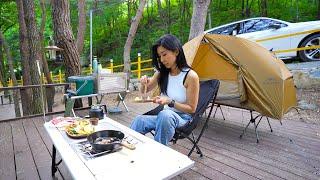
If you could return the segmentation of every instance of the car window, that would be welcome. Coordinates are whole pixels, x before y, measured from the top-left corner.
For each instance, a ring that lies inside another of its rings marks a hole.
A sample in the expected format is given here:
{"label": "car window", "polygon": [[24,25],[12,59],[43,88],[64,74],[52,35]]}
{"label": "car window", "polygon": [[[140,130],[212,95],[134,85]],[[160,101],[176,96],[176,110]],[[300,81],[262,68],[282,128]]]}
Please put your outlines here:
{"label": "car window", "polygon": [[234,24],[222,27],[209,32],[207,33],[212,34],[218,34],[231,35],[233,34],[233,30],[237,30],[237,32],[239,31],[240,23],[235,23],[237,24]]}
{"label": "car window", "polygon": [[278,21],[276,21],[269,19],[252,19],[254,20],[249,20],[244,22],[244,29],[245,33],[248,33],[252,32],[261,31],[265,30],[272,29],[271,25],[276,24],[280,25],[280,27],[286,27],[287,25]]}

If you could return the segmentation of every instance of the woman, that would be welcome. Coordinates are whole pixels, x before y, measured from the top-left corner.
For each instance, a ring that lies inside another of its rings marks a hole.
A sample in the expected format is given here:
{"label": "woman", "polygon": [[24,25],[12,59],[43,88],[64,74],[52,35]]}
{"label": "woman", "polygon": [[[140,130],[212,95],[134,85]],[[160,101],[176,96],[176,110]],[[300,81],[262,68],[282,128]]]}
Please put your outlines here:
{"label": "woman", "polygon": [[180,42],[174,35],[163,35],[152,48],[152,62],[157,71],[151,78],[144,76],[140,79],[141,84],[140,91],[141,93],[151,91],[159,84],[161,95],[156,97],[153,102],[164,106],[164,108],[157,116],[141,115],[135,118],[131,124],[131,128],[138,132],[145,134],[153,130],[155,131],[154,139],[162,144],[167,145],[173,137],[175,132],[175,129],[182,126],[192,119],[191,114],[195,112],[198,100],[199,86],[199,78],[195,71],[191,70],[187,62]]}

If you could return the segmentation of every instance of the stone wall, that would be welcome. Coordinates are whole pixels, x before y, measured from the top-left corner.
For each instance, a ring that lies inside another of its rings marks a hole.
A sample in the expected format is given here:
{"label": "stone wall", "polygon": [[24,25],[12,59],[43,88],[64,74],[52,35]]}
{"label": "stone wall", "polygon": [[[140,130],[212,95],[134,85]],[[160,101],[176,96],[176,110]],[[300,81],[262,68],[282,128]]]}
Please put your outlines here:
{"label": "stone wall", "polygon": [[318,62],[307,62],[303,63],[287,64],[287,66],[291,73],[293,74],[294,82],[297,88],[302,89],[316,88],[320,88],[320,61]]}

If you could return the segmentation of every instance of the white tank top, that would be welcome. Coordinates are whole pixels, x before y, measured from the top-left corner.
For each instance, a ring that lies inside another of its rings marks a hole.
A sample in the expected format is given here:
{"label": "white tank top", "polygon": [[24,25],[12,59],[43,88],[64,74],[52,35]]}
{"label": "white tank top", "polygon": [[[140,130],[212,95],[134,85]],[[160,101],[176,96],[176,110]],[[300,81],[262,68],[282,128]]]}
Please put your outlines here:
{"label": "white tank top", "polygon": [[[186,103],[186,89],[183,83],[184,78],[189,70],[190,69],[185,69],[182,71],[177,75],[173,76],[169,73],[167,91],[167,96],[177,102],[182,103]],[[174,108],[171,108],[166,105],[165,108],[172,109],[173,111],[180,112],[182,112]]]}

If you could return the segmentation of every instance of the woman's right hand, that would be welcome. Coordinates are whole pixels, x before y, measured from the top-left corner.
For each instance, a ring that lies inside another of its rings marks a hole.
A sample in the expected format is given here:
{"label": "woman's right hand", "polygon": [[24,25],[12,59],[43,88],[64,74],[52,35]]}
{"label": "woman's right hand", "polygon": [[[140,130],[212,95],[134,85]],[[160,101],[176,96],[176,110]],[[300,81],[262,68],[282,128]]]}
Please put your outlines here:
{"label": "woman's right hand", "polygon": [[143,75],[140,79],[140,81],[141,85],[146,86],[149,82],[150,81],[148,77],[145,75]]}

